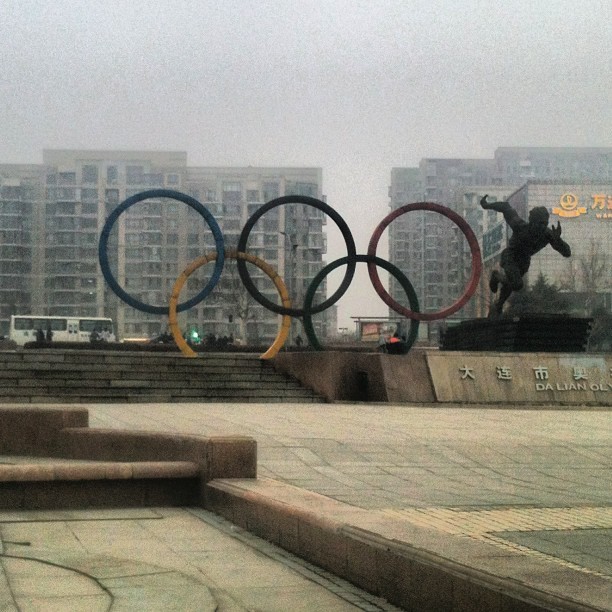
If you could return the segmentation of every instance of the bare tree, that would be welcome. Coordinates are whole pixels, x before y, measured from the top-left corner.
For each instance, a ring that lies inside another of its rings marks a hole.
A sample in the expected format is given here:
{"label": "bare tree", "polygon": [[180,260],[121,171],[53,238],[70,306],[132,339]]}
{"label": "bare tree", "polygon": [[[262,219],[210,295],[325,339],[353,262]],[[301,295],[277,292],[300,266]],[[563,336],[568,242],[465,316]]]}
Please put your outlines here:
{"label": "bare tree", "polygon": [[561,278],[559,286],[561,290],[568,292],[580,300],[581,306],[577,308],[588,316],[601,304],[598,296],[612,289],[612,284],[608,270],[608,264],[606,260],[605,251],[601,243],[591,238],[586,252],[581,256],[570,259],[565,272]]}
{"label": "bare tree", "polygon": [[238,327],[238,337],[244,341],[251,340],[247,335],[247,322],[256,320],[256,302],[250,295],[246,289],[239,276],[236,262],[232,260],[226,262],[224,272],[224,277],[220,289],[223,296],[223,301],[222,308],[230,323],[235,323]]}
{"label": "bare tree", "polygon": [[578,269],[581,283],[585,291],[593,296],[597,293],[612,287],[607,267],[608,263],[600,242],[597,242],[591,237],[588,250],[585,256],[581,257],[578,262]]}
{"label": "bare tree", "polygon": [[566,262],[566,268],[559,280],[559,288],[564,291],[574,292],[574,293],[578,291],[579,284],[578,261],[574,258],[569,258]]}

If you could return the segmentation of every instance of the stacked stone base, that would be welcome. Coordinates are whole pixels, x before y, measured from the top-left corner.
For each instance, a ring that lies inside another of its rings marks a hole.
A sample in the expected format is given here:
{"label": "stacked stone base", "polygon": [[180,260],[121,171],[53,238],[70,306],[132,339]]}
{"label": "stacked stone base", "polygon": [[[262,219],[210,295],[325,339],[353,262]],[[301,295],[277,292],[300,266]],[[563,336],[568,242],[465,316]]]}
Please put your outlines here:
{"label": "stacked stone base", "polygon": [[451,351],[470,351],[578,353],[586,350],[592,319],[557,315],[533,315],[493,319],[476,319],[464,321],[446,330],[442,338],[441,349]]}

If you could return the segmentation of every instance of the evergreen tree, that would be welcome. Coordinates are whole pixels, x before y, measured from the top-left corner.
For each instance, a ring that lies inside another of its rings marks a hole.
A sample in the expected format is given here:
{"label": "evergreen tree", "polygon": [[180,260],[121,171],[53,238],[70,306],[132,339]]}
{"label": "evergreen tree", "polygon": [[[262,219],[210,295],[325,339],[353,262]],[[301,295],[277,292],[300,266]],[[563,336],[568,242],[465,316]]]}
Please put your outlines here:
{"label": "evergreen tree", "polygon": [[607,312],[604,307],[599,307],[594,310],[592,314],[593,318],[593,323],[591,328],[591,332],[588,343],[588,350],[607,351],[612,351],[612,314]]}
{"label": "evergreen tree", "polygon": [[549,283],[544,274],[540,273],[535,283],[530,287],[517,292],[513,293],[509,301],[509,306],[507,312],[507,316],[518,316],[526,314],[564,314],[568,312],[569,308],[569,302],[554,283]]}

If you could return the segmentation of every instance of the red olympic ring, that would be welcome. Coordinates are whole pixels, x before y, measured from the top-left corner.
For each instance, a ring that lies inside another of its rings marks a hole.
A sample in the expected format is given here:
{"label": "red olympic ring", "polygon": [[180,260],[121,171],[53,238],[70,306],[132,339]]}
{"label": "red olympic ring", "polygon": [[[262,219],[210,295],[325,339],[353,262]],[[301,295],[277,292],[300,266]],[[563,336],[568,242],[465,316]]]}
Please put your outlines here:
{"label": "red olympic ring", "polygon": [[375,230],[370,240],[367,252],[368,256],[376,256],[377,245],[382,234],[389,224],[398,217],[408,212],[420,210],[440,213],[455,223],[467,239],[471,254],[472,272],[466,288],[458,300],[445,309],[432,313],[414,312],[402,306],[393,299],[383,286],[378,275],[377,266],[373,263],[368,263],[368,272],[373,286],[380,297],[388,306],[396,312],[411,319],[422,321],[430,321],[444,318],[454,313],[466,304],[477,288],[482,272],[482,265],[481,254],[477,238],[467,222],[455,212],[444,206],[429,202],[420,202],[405,205],[393,211],[382,220]]}

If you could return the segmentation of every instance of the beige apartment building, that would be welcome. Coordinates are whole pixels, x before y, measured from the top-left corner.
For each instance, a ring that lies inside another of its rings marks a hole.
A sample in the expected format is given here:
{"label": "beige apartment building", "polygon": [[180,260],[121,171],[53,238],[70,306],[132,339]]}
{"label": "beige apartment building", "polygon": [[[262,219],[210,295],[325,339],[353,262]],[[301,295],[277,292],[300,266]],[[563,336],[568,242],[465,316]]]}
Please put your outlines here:
{"label": "beige apartment building", "polygon": [[[273,198],[286,195],[305,195],[323,200],[321,168],[189,167],[186,152],[161,151],[43,150],[43,164],[0,164],[0,332],[7,333],[10,314],[105,316],[114,318],[119,338],[156,336],[166,330],[167,317],[145,313],[122,302],[107,286],[98,261],[99,236],[109,214],[128,197],[152,189],[168,189],[192,196],[208,209],[220,227],[226,247],[235,247],[244,224],[254,211]],[[177,277],[192,260],[215,250],[211,229],[197,212],[180,201],[160,197],[139,202],[120,215],[108,239],[108,258],[112,272],[122,288],[139,301],[156,306],[166,306]],[[248,241],[249,252],[273,266],[285,281],[296,304],[301,301],[312,278],[325,264],[326,247],[325,216],[312,206],[293,204],[272,209],[257,222]],[[233,261],[228,260],[218,286],[206,299],[178,316],[184,330],[204,335],[243,337],[244,342],[267,343],[276,336],[279,317],[253,301],[241,284]],[[191,276],[181,294],[181,302],[197,294],[210,276],[214,265],[205,265]],[[276,288],[258,268],[248,265],[256,287],[270,300],[278,300]],[[326,313],[316,316],[315,329],[324,336],[327,330]],[[293,334],[302,333],[297,323]],[[319,291],[323,295],[326,290],[324,282]]]}

